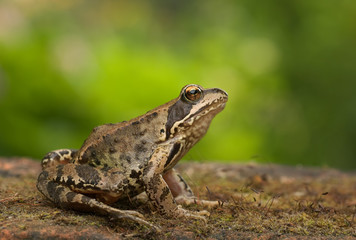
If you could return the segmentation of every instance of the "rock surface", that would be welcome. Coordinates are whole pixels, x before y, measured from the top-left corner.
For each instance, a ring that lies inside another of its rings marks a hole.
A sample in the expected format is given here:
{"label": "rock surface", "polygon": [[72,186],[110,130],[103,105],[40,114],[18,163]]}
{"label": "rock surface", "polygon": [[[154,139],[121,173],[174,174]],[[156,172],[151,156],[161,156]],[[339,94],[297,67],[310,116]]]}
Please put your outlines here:
{"label": "rock surface", "polygon": [[[210,210],[211,214],[207,224],[196,221],[176,219],[166,219],[157,213],[152,214],[148,205],[134,202],[119,207],[134,209],[144,214],[147,220],[162,227],[162,232],[158,233],[143,226],[130,222],[114,222],[106,217],[60,209],[56,208],[52,203],[42,197],[35,187],[37,176],[41,170],[39,161],[23,158],[0,158],[0,239],[124,239],[129,238],[144,239],[356,239],[356,173],[329,169],[307,168],[276,165],[204,163],[183,163],[176,167],[192,187],[198,198],[222,201],[222,206]],[[203,209],[199,206],[186,207],[194,210]]]}

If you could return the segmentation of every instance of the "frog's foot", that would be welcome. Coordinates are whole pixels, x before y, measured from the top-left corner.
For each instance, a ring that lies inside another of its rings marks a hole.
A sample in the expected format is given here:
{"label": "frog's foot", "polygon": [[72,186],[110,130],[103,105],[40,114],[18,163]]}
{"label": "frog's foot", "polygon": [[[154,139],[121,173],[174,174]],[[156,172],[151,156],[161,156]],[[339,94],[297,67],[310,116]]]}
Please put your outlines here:
{"label": "frog's foot", "polygon": [[162,231],[161,230],[160,228],[150,223],[145,220],[143,215],[135,211],[127,210],[122,210],[116,209],[109,206],[107,207],[111,208],[112,208],[112,209],[109,215],[115,220],[124,219],[130,220],[146,226],[153,229],[158,232]]}
{"label": "frog's foot", "polygon": [[195,204],[203,206],[208,208],[212,208],[222,206],[224,203],[221,201],[200,200],[199,200],[195,197],[188,197],[183,195],[175,197],[175,201],[179,204],[186,205],[190,205]]}
{"label": "frog's foot", "polygon": [[202,210],[204,211],[195,212],[184,209],[179,205],[178,206],[178,207],[175,212],[176,212],[176,217],[192,219],[201,220],[202,220],[206,225],[207,221],[206,217],[210,216],[210,214],[208,211]]}
{"label": "frog's foot", "polygon": [[70,209],[87,212],[95,212],[102,215],[107,215],[115,219],[126,219],[146,226],[152,228],[156,231],[160,231],[159,227],[157,227],[143,219],[145,217],[138,212],[129,210],[120,210],[112,207],[93,198],[87,196],[83,194],[72,191],[69,187],[63,186],[53,181],[48,179],[48,173],[44,170],[39,176],[37,186],[38,190],[57,205],[65,209]]}
{"label": "frog's foot", "polygon": [[199,200],[195,197],[191,189],[187,183],[180,174],[179,174],[173,169],[171,169],[164,174],[163,177],[165,181],[169,187],[172,193],[175,198],[175,200],[178,204],[187,205],[197,204],[208,208],[212,208],[218,206],[222,206],[223,202],[219,201]]}
{"label": "frog's foot", "polygon": [[42,164],[42,169],[45,169],[49,167],[54,166],[61,164],[67,164],[73,157],[77,150],[69,149],[60,149],[47,153],[47,155],[42,159],[41,166]]}

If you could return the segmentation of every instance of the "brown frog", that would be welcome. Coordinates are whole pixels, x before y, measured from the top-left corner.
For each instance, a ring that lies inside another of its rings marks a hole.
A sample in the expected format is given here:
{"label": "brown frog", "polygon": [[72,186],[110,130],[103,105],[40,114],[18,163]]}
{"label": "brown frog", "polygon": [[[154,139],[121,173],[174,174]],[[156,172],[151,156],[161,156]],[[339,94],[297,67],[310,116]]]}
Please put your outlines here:
{"label": "brown frog", "polygon": [[210,206],[218,203],[211,201],[197,201],[191,189],[184,180],[173,168],[180,159],[205,135],[212,120],[216,114],[223,110],[228,99],[227,93],[219,88],[205,89],[198,85],[192,84],[184,87],[181,91],[179,97],[144,114],[127,122],[103,125],[95,128],[79,150],[62,149],[48,153],[41,162],[43,170],[38,177],[37,187],[40,192],[60,207],[65,208],[93,212],[110,216],[117,219],[129,219],[150,226],[154,226],[143,219],[142,215],[136,211],[118,209],[110,206],[110,204],[123,199],[131,198],[145,192],[149,201],[158,212],[169,217],[182,217],[200,219],[205,221],[204,215],[209,215],[207,211],[194,212],[183,209],[179,204],[187,204],[196,203]]}

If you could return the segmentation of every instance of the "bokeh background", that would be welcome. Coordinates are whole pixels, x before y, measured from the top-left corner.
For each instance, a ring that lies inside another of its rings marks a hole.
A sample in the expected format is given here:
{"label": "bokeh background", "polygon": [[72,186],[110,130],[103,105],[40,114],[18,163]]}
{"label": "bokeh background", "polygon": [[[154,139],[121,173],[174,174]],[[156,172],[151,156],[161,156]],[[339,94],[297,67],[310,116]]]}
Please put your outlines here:
{"label": "bokeh background", "polygon": [[345,169],[356,169],[356,0],[324,1],[297,0],[242,1],[232,0],[217,1],[195,0],[140,1],[42,0],[0,0],[0,156],[28,156],[39,159],[48,151],[59,148],[79,148],[94,126],[131,119],[178,96],[180,90],[185,84],[194,83],[207,87],[218,87],[228,91],[230,98],[227,107],[214,121],[206,137],[186,155],[187,160],[251,161],[338,167]]}

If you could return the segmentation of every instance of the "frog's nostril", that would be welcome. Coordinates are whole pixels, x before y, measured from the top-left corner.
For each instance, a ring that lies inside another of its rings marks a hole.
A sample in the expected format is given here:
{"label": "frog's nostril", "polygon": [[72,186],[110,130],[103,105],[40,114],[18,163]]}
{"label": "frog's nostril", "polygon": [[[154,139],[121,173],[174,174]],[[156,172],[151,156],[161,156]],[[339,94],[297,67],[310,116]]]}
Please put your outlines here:
{"label": "frog's nostril", "polygon": [[227,92],[226,92],[223,90],[221,90],[222,92],[225,96],[227,99],[228,95]]}
{"label": "frog's nostril", "polygon": [[227,92],[226,92],[223,90],[218,88],[214,88],[213,91],[215,93],[221,94],[224,95],[224,98],[228,98],[228,96]]}

